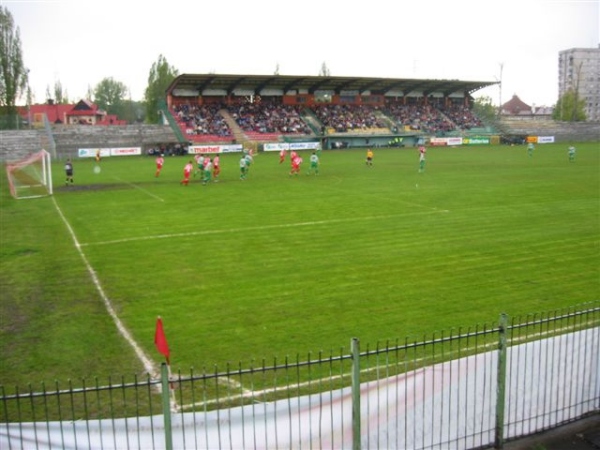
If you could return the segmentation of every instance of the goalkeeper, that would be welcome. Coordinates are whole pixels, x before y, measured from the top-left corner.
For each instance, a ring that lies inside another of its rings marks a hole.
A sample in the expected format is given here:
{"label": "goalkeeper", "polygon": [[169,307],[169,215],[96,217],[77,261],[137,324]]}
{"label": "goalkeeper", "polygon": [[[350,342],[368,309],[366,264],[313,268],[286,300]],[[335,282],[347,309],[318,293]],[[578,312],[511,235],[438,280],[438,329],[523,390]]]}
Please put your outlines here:
{"label": "goalkeeper", "polygon": [[65,185],[73,184],[74,183],[73,174],[74,170],[73,169],[73,165],[70,158],[68,158],[64,166],[66,177]]}

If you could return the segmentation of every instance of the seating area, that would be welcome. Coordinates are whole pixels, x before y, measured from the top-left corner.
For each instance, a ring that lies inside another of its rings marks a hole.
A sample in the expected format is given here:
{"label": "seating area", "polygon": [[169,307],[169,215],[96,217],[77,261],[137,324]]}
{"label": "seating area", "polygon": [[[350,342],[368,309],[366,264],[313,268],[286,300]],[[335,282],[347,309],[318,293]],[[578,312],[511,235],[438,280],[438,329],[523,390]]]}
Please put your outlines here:
{"label": "seating area", "polygon": [[228,111],[239,126],[249,138],[263,137],[266,135],[304,135],[311,134],[311,129],[300,116],[300,107],[296,106],[284,105],[275,101],[261,100],[260,102],[254,103],[243,103],[228,106]]}
{"label": "seating area", "polygon": [[500,122],[499,126],[503,134],[514,135],[525,135],[554,136],[556,140],[563,141],[583,142],[586,141],[597,141],[600,134],[600,124],[597,122],[561,122],[548,119],[540,119],[531,117],[513,116],[503,116]]}
{"label": "seating area", "polygon": [[217,102],[217,104],[201,105],[180,104],[173,107],[171,111],[185,136],[191,141],[196,143],[209,142],[229,142],[233,139],[233,135],[229,126],[223,117],[219,112],[225,106]]}
{"label": "seating area", "polygon": [[40,150],[44,147],[43,142],[43,131],[33,130],[2,130],[2,137],[0,140],[0,161],[16,161],[24,158]]}
{"label": "seating area", "polygon": [[[282,104],[280,99],[266,97],[252,103],[242,100],[235,104],[215,103],[203,105],[182,104],[174,106],[171,111],[187,139],[195,143],[229,143],[244,134],[247,139],[254,141],[275,142],[286,136],[296,136],[313,135],[312,129],[302,116],[303,106]],[[314,114],[314,128],[320,128],[328,134],[346,133],[361,134],[384,134],[390,132],[394,122],[403,130],[437,134],[465,131],[483,126],[482,122],[475,116],[469,108],[462,105],[441,106],[441,102],[434,102],[428,105],[418,104],[414,98],[412,103],[406,104],[398,99],[388,99],[382,109],[368,105],[330,104],[319,104],[308,107]]]}
{"label": "seating area", "polygon": [[474,115],[472,111],[467,107],[460,105],[453,105],[447,108],[439,107],[440,111],[444,113],[457,127],[463,130],[470,130],[473,128],[478,128],[483,126],[482,121]]}
{"label": "seating area", "polygon": [[343,105],[321,104],[311,108],[324,126],[332,129],[337,133],[365,131],[376,128],[387,128],[385,123],[376,117],[374,107],[363,105]]}
{"label": "seating area", "polygon": [[455,130],[456,126],[451,122],[445,118],[443,114],[436,108],[430,105],[404,105],[397,102],[387,102],[385,111],[390,118],[403,127],[408,127],[410,130],[428,132],[432,133],[447,132]]}
{"label": "seating area", "polygon": [[50,131],[51,137],[45,129],[19,130],[3,130],[0,145],[0,161],[12,161],[22,158],[43,148],[49,151],[56,158],[76,157],[81,148],[102,148],[141,147],[143,151],[147,153],[151,149],[161,149],[176,152],[182,147],[170,126],[143,124],[126,125],[93,126],[87,125],[53,125]]}

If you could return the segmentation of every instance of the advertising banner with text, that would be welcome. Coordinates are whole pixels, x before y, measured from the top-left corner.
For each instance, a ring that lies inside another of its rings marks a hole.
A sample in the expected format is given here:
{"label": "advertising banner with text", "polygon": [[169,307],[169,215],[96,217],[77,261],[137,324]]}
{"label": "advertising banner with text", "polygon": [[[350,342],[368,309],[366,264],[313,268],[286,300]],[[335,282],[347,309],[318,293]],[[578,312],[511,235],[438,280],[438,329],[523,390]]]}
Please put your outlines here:
{"label": "advertising banner with text", "polygon": [[141,155],[142,151],[141,147],[126,147],[122,148],[86,148],[78,149],[78,156],[82,158],[91,157],[95,157],[99,153],[99,157],[120,156],[124,156]]}
{"label": "advertising banner with text", "polygon": [[286,150],[284,151],[293,150],[316,150],[320,149],[320,142],[297,142],[293,143],[264,143],[264,151],[277,151]]}
{"label": "advertising banner with text", "polygon": [[242,152],[243,148],[242,144],[235,144],[231,145],[202,145],[192,146],[188,147],[188,154],[208,154],[227,153]]}
{"label": "advertising banner with text", "polygon": [[463,138],[463,144],[468,145],[484,145],[490,144],[490,138],[488,137],[472,137],[468,138]]}
{"label": "advertising banner with text", "polygon": [[463,138],[461,137],[446,137],[442,138],[431,138],[429,143],[433,146],[451,146],[462,145],[463,143]]}

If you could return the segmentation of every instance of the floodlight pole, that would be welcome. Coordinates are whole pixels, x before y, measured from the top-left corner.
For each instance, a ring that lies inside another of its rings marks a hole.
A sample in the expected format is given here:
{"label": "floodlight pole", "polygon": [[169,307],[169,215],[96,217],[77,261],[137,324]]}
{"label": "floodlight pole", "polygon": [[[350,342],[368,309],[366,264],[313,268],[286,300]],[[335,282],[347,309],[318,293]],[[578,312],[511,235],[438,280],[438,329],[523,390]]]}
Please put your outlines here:
{"label": "floodlight pole", "polygon": [[499,99],[498,116],[500,119],[502,112],[502,83],[503,71],[503,67],[504,63],[500,63],[500,68],[499,87]]}

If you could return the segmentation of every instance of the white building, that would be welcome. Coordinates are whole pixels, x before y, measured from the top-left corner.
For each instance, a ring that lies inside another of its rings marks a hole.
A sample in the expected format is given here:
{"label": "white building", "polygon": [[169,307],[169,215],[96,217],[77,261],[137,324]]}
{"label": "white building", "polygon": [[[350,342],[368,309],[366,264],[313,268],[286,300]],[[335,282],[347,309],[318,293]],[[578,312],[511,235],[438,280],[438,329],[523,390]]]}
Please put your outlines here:
{"label": "white building", "polygon": [[559,99],[567,91],[571,89],[578,92],[579,98],[585,99],[585,112],[588,121],[600,122],[600,44],[597,48],[575,48],[564,50],[559,52]]}

